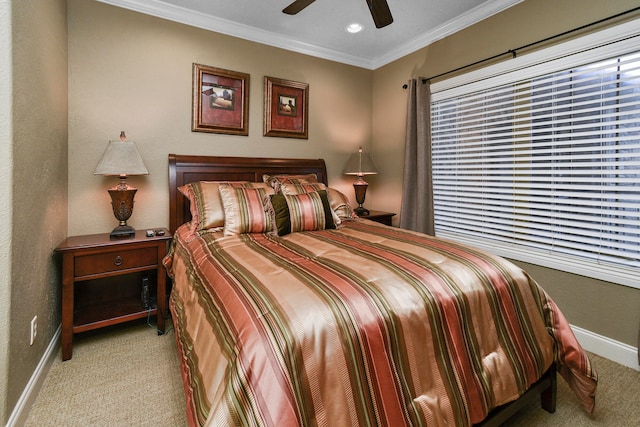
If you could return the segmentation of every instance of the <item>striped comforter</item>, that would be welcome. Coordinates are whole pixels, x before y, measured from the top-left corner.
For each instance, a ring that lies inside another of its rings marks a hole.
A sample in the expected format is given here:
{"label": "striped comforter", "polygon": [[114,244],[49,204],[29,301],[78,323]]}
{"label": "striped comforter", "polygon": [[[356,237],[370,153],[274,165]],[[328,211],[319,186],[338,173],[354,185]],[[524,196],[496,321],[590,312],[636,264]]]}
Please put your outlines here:
{"label": "striped comforter", "polygon": [[337,426],[465,426],[481,421],[494,407],[516,399],[556,361],[560,372],[590,412],[593,408],[597,376],[560,311],[544,292],[525,272],[503,259],[466,246],[360,219],[334,230],[294,233],[281,238],[256,233],[222,238],[221,233],[207,233],[194,238],[184,226],[179,229],[165,264],[174,280],[170,303],[181,360],[189,420],[192,425]]}

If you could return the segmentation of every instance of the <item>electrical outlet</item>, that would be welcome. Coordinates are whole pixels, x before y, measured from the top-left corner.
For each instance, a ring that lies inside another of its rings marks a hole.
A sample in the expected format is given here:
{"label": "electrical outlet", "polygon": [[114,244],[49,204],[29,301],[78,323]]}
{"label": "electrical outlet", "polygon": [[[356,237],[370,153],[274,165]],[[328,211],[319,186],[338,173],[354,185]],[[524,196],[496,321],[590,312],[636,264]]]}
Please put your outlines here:
{"label": "electrical outlet", "polygon": [[34,342],[37,334],[37,315],[31,320],[30,335],[30,345],[33,345]]}

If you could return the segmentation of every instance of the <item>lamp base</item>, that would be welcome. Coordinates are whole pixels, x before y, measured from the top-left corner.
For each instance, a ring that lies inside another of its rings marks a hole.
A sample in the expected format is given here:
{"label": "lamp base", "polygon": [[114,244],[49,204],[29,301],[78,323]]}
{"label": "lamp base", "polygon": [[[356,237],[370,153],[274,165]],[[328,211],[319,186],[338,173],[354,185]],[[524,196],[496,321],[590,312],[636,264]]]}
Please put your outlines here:
{"label": "lamp base", "polygon": [[369,215],[370,211],[367,209],[361,206],[360,206],[353,209],[355,213],[359,216],[364,216]]}
{"label": "lamp base", "polygon": [[126,225],[120,225],[112,230],[110,234],[110,239],[113,240],[123,239],[130,238],[135,236],[135,230],[133,227]]}
{"label": "lamp base", "polygon": [[369,210],[368,210],[362,206],[365,200],[367,188],[368,188],[368,184],[360,174],[357,180],[353,185],[357,202],[359,206],[353,209],[355,213],[360,216],[365,215],[369,215]]}
{"label": "lamp base", "polygon": [[115,218],[119,220],[119,226],[113,229],[109,236],[111,240],[131,238],[135,236],[135,231],[133,227],[127,225],[126,222],[130,217],[133,211],[134,197],[137,191],[136,188],[130,187],[126,184],[125,177],[121,176],[121,181],[118,186],[110,189],[108,191],[112,200],[112,208]]}

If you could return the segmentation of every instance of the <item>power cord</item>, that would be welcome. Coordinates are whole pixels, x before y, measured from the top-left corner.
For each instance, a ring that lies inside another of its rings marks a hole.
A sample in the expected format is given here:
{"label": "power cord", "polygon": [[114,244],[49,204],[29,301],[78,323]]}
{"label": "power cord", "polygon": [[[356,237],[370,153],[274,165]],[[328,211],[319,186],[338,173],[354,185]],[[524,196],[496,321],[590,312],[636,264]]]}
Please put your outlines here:
{"label": "power cord", "polygon": [[164,332],[158,329],[155,325],[151,323],[151,313],[153,308],[150,306],[147,313],[147,325],[152,328],[155,329],[158,335],[165,335],[173,329],[173,326],[168,327],[170,328],[165,328]]}

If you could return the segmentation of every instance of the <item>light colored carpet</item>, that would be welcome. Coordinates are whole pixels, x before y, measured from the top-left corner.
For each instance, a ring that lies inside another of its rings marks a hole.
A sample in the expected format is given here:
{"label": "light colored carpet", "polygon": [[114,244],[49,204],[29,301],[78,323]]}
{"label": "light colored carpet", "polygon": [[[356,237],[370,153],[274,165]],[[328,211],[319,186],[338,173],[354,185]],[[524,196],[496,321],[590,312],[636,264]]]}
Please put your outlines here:
{"label": "light colored carpet", "polygon": [[[75,336],[72,360],[62,362],[59,353],[29,414],[26,426],[158,426],[177,427],[186,426],[184,395],[174,334],[173,330],[161,337],[146,324],[135,322]],[[591,359],[599,374],[596,409],[593,417],[588,416],[564,381],[559,376],[557,410],[555,414],[547,414],[536,401],[518,413],[504,426],[640,426],[640,373],[595,355],[591,355]]]}
{"label": "light colored carpet", "polygon": [[174,333],[172,329],[165,335],[161,336],[145,322],[133,322],[74,336],[73,357],[63,363],[59,351],[27,419],[25,426],[39,427],[50,426],[87,427],[110,426],[157,426],[178,427],[187,425],[184,394]]}

